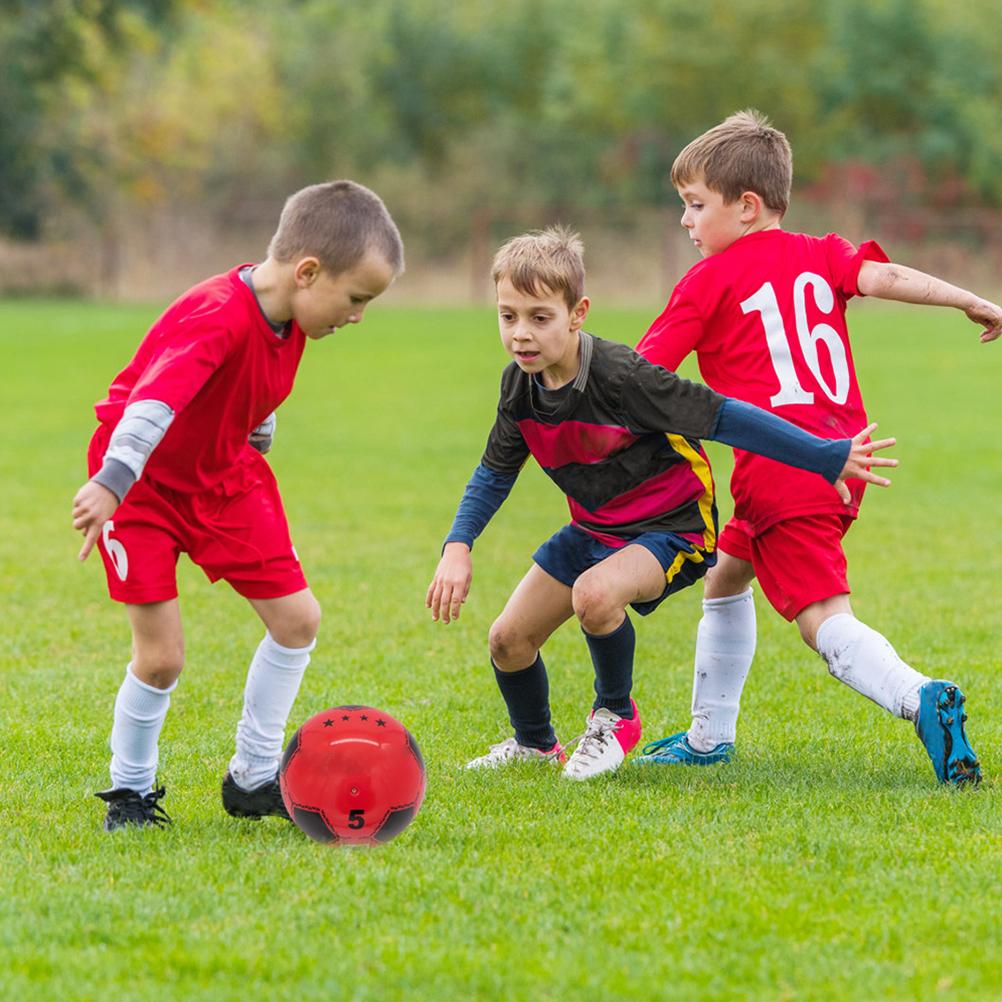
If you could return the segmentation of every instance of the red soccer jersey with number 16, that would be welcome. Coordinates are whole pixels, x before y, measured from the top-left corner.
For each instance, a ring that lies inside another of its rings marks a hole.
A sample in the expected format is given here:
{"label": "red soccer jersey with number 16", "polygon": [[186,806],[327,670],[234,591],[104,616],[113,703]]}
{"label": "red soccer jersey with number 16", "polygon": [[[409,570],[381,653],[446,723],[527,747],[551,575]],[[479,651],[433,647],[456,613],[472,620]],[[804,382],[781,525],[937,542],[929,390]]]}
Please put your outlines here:
{"label": "red soccer jersey with number 16", "polygon": [[[825,439],[854,437],[867,423],[853,362],[845,320],[847,300],[858,293],[857,278],[863,260],[887,261],[886,255],[874,241],[863,243],[859,249],[834,233],[822,238],[772,229],[741,237],[724,251],[698,262],[678,283],[663,313],[656,319],[636,349],[652,362],[672,370],[694,349],[703,379],[714,390],[770,411]],[[862,481],[850,481],[854,502],[845,507],[833,487],[819,476],[737,449],[731,487],[736,516],[754,536],[784,518],[829,512],[856,515],[863,491]]]}

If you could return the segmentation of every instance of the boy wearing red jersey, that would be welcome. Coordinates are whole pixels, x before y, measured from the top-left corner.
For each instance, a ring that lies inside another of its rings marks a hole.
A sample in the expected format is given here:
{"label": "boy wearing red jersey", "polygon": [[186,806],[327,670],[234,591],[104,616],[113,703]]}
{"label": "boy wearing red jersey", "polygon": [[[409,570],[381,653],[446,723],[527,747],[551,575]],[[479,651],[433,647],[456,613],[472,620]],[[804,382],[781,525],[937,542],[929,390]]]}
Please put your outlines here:
{"label": "boy wearing red jersey", "polygon": [[[1002,308],[927,274],[893,264],[873,240],[856,247],[834,233],[818,238],[781,230],[792,181],[792,155],[786,137],[756,111],[738,113],[690,143],[672,165],[672,180],[685,205],[682,222],[703,258],[681,279],[664,310],[638,345],[639,354],[673,371],[694,350],[704,379],[716,391],[768,409],[820,437],[854,436],[867,423],[854,368],[844,313],[853,295],[959,308],[983,328],[982,341],[995,340],[1002,332]],[[719,560],[706,576],[703,617],[697,633],[692,720],[689,730],[647,746],[642,761],[671,764],[706,764],[731,758],[741,691],[754,653],[756,627],[750,585],[755,577],[775,610],[798,626],[805,642],[825,658],[832,675],[896,715],[913,721],[941,782],[959,784],[979,781],[981,769],[964,733],[964,697],[954,683],[929,678],[904,663],[884,637],[852,616],[842,539],[858,512],[865,484],[851,481],[852,501],[846,507],[829,484],[771,460],[736,449],[731,487],[736,512],[721,534]]]}
{"label": "boy wearing red jersey", "polygon": [[386,289],[404,265],[401,238],[382,201],[371,191],[349,180],[303,188],[287,200],[264,263],[240,266],[197,285],[166,309],[95,409],[99,422],[88,451],[89,478],[73,499],[73,526],[86,536],[78,557],[83,561],[97,542],[112,599],[125,604],[132,630],[133,654],[116,699],[111,737],[111,788],[96,795],[108,804],[104,829],[165,824],[171,820],[160,805],[164,787],[154,789],[160,731],[183,664],[183,635],[177,595],[176,561],[183,551],[214,581],[222,578],[247,599],[267,629],[249,667],[235,752],[221,786],[224,807],[234,817],[286,815],[276,778],[286,723],[314,644],[321,614],[293,548],[276,481],[263,454],[270,446],[275,410],[290,392],[307,339],[321,339],[346,324],[360,322],[366,305]]}

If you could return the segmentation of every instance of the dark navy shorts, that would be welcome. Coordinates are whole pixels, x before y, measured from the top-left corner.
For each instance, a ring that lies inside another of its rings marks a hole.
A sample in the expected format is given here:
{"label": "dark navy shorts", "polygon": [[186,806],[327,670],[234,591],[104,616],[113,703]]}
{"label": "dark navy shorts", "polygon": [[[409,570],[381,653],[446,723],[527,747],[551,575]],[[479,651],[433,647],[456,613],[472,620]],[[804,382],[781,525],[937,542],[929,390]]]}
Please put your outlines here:
{"label": "dark navy shorts", "polygon": [[[704,576],[708,568],[716,563],[716,550],[708,552],[673,533],[648,532],[628,540],[627,543],[640,545],[649,550],[658,560],[666,574],[666,587],[658,598],[645,602],[631,603],[632,608],[641,615],[645,616],[651,613],[670,595],[691,585]],[[582,573],[618,551],[621,547],[612,547],[598,540],[572,523],[562,528],[539,547],[533,555],[534,562],[553,578],[571,588]]]}

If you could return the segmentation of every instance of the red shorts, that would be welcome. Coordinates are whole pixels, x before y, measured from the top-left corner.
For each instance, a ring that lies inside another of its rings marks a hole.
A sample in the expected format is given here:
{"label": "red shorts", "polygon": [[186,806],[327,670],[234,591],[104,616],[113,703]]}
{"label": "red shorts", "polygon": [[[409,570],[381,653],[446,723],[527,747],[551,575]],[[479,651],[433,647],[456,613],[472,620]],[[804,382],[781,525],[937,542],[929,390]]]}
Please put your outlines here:
{"label": "red shorts", "polygon": [[749,534],[747,522],[733,518],[721,532],[718,545],[722,552],[751,563],[762,590],[773,607],[788,621],[792,621],[808,605],[837,595],[849,593],[846,559],[842,547],[842,539],[854,520],[850,515],[823,514],[791,518],[774,524],[757,536]]}
{"label": "red shorts", "polygon": [[[110,595],[116,601],[139,605],[177,598],[176,567],[179,554],[185,551],[213,582],[223,578],[242,596],[256,599],[279,598],[308,587],[294,548],[275,479],[263,457],[260,463],[235,468],[233,478],[214,489],[199,493],[179,492],[139,479],[104,528],[98,546],[104,563]],[[105,442],[92,447],[88,457],[91,475],[99,468]]]}

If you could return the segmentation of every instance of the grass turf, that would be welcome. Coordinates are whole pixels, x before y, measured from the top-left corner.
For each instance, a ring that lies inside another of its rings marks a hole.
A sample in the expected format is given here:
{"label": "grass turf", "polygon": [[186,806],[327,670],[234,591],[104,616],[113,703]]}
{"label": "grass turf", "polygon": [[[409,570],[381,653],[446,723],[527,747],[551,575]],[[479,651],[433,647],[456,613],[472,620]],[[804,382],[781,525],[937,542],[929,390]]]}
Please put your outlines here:
{"label": "grass turf", "polygon": [[[420,740],[428,768],[428,799],[414,824],[391,845],[373,850],[325,849],[276,819],[241,823],[222,814],[217,788],[231,749],[247,661],[262,631],[243,601],[184,562],[180,574],[188,661],[162,736],[161,770],[172,829],[104,835],[94,790],[105,786],[110,710],[129,651],[125,615],[106,598],[99,560],[77,565],[68,503],[82,480],[92,404],[128,357],[155,311],[81,303],[0,304],[3,404],[0,570],[4,600],[0,686],[0,998],[295,999],[323,994],[349,999],[568,999],[598,992],[659,999],[998,998],[1001,908],[996,882],[1002,858],[997,780],[1002,703],[996,687],[1002,535],[997,514],[1002,448],[990,432],[1000,347],[978,345],[973,329],[948,312],[852,308],[851,322],[865,399],[903,461],[890,492],[873,491],[847,541],[856,610],[919,669],[963,684],[987,781],[974,793],[940,789],[912,729],[840,686],[758,595],[759,649],[746,694],[735,763],[703,770],[630,768],[583,786],[529,765],[498,774],[464,774],[461,764],[507,734],[505,715],[485,658],[485,632],[541,540],[566,520],[562,496],[530,467],[474,552],[474,589],[458,624],[432,625],[422,603],[454,506],[487,436],[503,361],[490,310],[373,309],[363,325],[308,347],[295,393],[281,410],[273,458],[300,554],[325,613],[320,645],[293,714],[295,723],[333,703],[373,703],[403,720]],[[677,595],[639,627],[635,693],[651,739],[686,724],[699,588]],[[577,627],[568,623],[547,646],[555,722],[563,739],[578,734],[591,699],[591,671]],[[632,343],[655,311],[593,311],[590,330]],[[710,446],[726,518],[728,454]]]}

